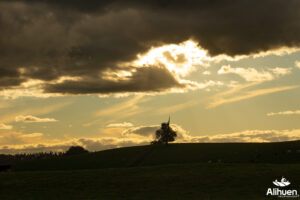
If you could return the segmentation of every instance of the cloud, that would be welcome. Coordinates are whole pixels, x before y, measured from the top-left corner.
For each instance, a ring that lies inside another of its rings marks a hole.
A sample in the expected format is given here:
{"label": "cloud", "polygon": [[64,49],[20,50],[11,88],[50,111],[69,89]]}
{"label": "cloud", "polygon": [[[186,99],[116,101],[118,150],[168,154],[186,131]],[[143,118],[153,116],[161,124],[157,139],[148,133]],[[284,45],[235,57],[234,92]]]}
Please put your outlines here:
{"label": "cloud", "polygon": [[[176,141],[177,143],[196,142],[196,143],[201,142],[278,142],[283,141],[300,140],[300,129],[286,130],[247,130],[239,132],[224,134],[207,135],[199,136],[193,136],[179,125],[175,124],[171,124],[172,128],[177,131],[177,135]],[[129,129],[123,133],[126,136],[130,136],[135,134],[147,137],[150,136],[154,137],[155,131],[160,127],[154,125],[152,126],[142,126]]]}
{"label": "cloud", "polygon": [[2,101],[4,102],[0,102],[0,109],[3,109],[12,107],[12,104],[6,101]]}
{"label": "cloud", "polygon": [[[252,98],[263,95],[279,92],[299,88],[299,86],[284,86],[280,87],[277,87],[264,89],[260,89],[249,91],[245,91],[237,94],[231,93],[225,93],[214,96],[211,98],[207,108],[212,108],[225,104],[239,101]],[[246,85],[246,87],[249,87],[249,85]]]}
{"label": "cloud", "polygon": [[[125,118],[130,116],[135,115],[141,111],[139,104],[143,103],[148,101],[149,99],[144,97],[143,95],[138,95],[122,102],[106,108],[99,110],[96,114],[97,116],[102,117],[113,116],[114,118],[114,120]],[[144,108],[142,112],[146,111]]]}
{"label": "cloud", "polygon": [[[52,26],[56,25],[57,15],[62,14],[61,12],[68,10],[73,16],[66,15],[66,19],[61,21],[61,23],[67,23],[74,26],[89,28],[85,33],[93,36],[90,31],[97,31],[103,36],[109,36],[108,33],[113,34],[108,39],[114,38],[119,39],[119,42],[124,42],[122,37],[131,36],[138,41],[144,40],[145,41],[169,41],[174,43],[185,38],[193,37],[202,43],[212,54],[225,53],[230,55],[243,54],[265,50],[273,49],[279,46],[288,46],[295,47],[298,43],[297,32],[299,28],[298,24],[292,22],[297,22],[299,15],[298,11],[299,5],[298,1],[285,2],[268,0],[263,2],[259,1],[244,2],[238,1],[225,2],[221,1],[203,1],[205,2],[191,1],[185,3],[178,1],[170,1],[162,3],[159,1],[151,1],[147,0],[142,2],[134,0],[126,1],[111,0],[100,3],[94,0],[90,0],[85,2],[64,0],[60,1],[53,1],[49,0],[41,2],[34,0],[28,1],[25,0],[21,1],[4,1],[3,7],[9,8],[6,14],[14,16],[15,9],[25,12],[31,9],[37,11],[28,16],[27,21],[22,21],[18,23],[30,22],[31,17],[41,14],[42,11],[51,11],[55,13],[40,20],[50,20]],[[103,30],[97,27],[93,28],[90,26],[98,22],[100,24],[108,24],[110,21],[110,26]],[[130,19],[132,26],[127,27],[127,33],[117,32],[125,28],[122,23],[129,22]],[[256,10],[256,19],[251,18],[252,12]],[[81,18],[84,23],[79,25],[75,21]],[[57,30],[55,34],[63,34],[63,30]],[[269,8],[270,12],[266,14],[264,8]],[[287,24],[290,26],[282,27],[283,24]],[[57,28],[63,28],[58,23]],[[164,28],[167,23],[169,28]],[[250,42],[248,38],[254,38]],[[25,2],[18,4],[14,2]],[[94,16],[90,18],[85,15]],[[29,2],[31,6],[28,8]],[[128,33],[132,35],[127,36]]]}
{"label": "cloud", "polygon": [[267,116],[284,115],[296,115],[300,114],[300,110],[296,110],[294,111],[288,111],[274,112],[267,113]]}
{"label": "cloud", "polygon": [[29,79],[21,83],[19,86],[11,87],[0,90],[0,95],[7,99],[16,99],[20,97],[34,97],[43,98],[56,97],[63,96],[63,94],[55,93],[45,93],[44,90],[44,85],[47,84],[59,84],[64,82],[65,81],[71,81],[71,80],[75,81],[82,80],[78,77],[73,77],[64,76],[60,77],[56,80],[50,81],[46,81],[35,79]]}
{"label": "cloud", "polygon": [[40,118],[30,115],[22,116],[24,115],[20,115],[16,117],[16,122],[34,123],[47,122],[56,122],[57,120],[53,118]]}
{"label": "cloud", "polygon": [[66,102],[61,102],[53,104],[48,104],[42,107],[40,106],[31,106],[16,112],[9,112],[8,114],[2,115],[0,117],[0,121],[6,123],[14,122],[17,116],[21,115],[25,116],[30,114],[33,115],[43,115],[48,114],[55,111],[59,110],[71,104],[73,102],[69,101],[64,101]]}
{"label": "cloud", "polygon": [[286,141],[299,140],[300,138],[300,130],[298,129],[295,129],[291,130],[248,130],[240,132],[233,133],[227,134],[221,134],[210,136],[206,136],[196,137],[192,138],[192,141],[197,142],[279,142]]}
{"label": "cloud", "polygon": [[7,132],[0,134],[0,146],[3,146],[9,145],[17,146],[30,145],[32,144],[43,143],[47,141],[43,138],[43,133],[27,133],[25,134],[21,132],[20,132],[11,131]]}
{"label": "cloud", "polygon": [[68,140],[63,142],[49,143],[46,142],[42,143],[22,145],[5,145],[0,147],[0,154],[12,154],[23,153],[46,152],[62,152],[67,150],[71,146],[77,145],[82,146],[90,151],[97,151],[116,148],[132,146],[141,145],[146,145],[150,143],[150,140],[140,140],[136,138],[125,138],[119,139],[115,137],[107,137],[103,138],[76,138]]}
{"label": "cloud", "polygon": [[105,127],[111,128],[116,127],[131,127],[134,125],[131,123],[127,122],[124,122],[120,123],[115,123],[109,124]]}
{"label": "cloud", "polygon": [[201,74],[206,75],[210,75],[211,73],[212,72],[205,70],[207,71],[205,71]]}
{"label": "cloud", "polygon": [[[251,1],[192,1],[185,2],[173,0],[169,1],[143,1],[131,0],[127,1],[115,0],[102,1],[88,0],[84,2],[77,0],[72,1],[68,0],[55,1],[51,0],[40,1],[36,0],[2,0],[0,4],[0,26],[1,30],[0,37],[0,95],[23,96],[38,96],[92,94],[139,93],[145,92],[154,93],[187,89],[198,87],[189,81],[182,81],[181,77],[193,70],[194,65],[186,68],[181,63],[189,62],[189,56],[168,51],[163,54],[169,64],[162,66],[139,66],[131,65],[138,59],[138,55],[146,54],[152,47],[159,47],[168,44],[179,44],[185,41],[192,39],[199,48],[206,51],[209,56],[225,55],[233,57],[238,56],[256,54],[284,48],[296,49],[300,47],[300,26],[298,22],[300,18],[299,10],[300,4],[298,0],[293,0],[288,2],[268,0],[262,2],[257,0]],[[26,88],[24,84],[31,80],[40,80],[42,84]],[[56,82],[62,77],[81,77],[77,80],[66,80],[62,82]],[[204,58],[200,56],[199,63],[205,65]],[[264,12],[267,7],[269,12]],[[252,17],[255,12],[255,18]]]}
{"label": "cloud", "polygon": [[[25,134],[15,132],[5,135],[0,135],[0,153],[10,154],[21,153],[46,152],[53,151],[66,151],[71,145],[79,145],[84,147],[91,151],[96,151],[115,148],[140,145],[147,145],[153,140],[155,131],[160,127],[153,125],[149,126],[141,126],[133,128],[130,128],[120,136],[116,137],[81,138],[66,138],[62,140],[47,140],[43,138],[43,134],[39,133]],[[172,124],[172,128],[177,131],[176,143],[204,143],[243,142],[280,142],[285,141],[300,140],[300,129],[284,130],[247,130],[233,133],[209,135],[193,136],[187,131],[177,124]]]}
{"label": "cloud", "polygon": [[[124,131],[123,131],[122,135],[128,137],[137,135],[149,138],[152,140],[155,138],[156,129],[157,130],[161,127],[158,125],[149,125],[147,126],[139,126],[130,128]],[[176,124],[172,124],[170,125],[173,130],[177,132],[177,137],[176,141],[178,142],[182,142],[185,140],[186,140],[191,137],[187,131],[183,129],[180,125]]]}
{"label": "cloud", "polygon": [[46,93],[77,94],[93,94],[91,93],[102,94],[122,93],[131,92],[163,92],[167,91],[172,88],[175,89],[183,89],[191,87],[197,87],[197,84],[190,82],[180,81],[171,73],[164,67],[149,66],[147,67],[137,68],[135,72],[133,72],[131,76],[129,76],[125,79],[117,80],[113,80],[105,78],[95,77],[85,77],[85,79],[81,81],[75,81],[69,80],[62,83],[57,84],[47,84],[44,89]]}
{"label": "cloud", "polygon": [[277,76],[290,74],[291,72],[291,68],[281,68],[277,67],[275,68],[270,68],[269,70],[273,72],[275,76],[276,75]]}
{"label": "cloud", "polygon": [[213,108],[218,106],[224,104],[235,102],[259,96],[273,93],[297,88],[300,87],[295,85],[293,86],[286,86],[270,88],[258,89],[251,89],[255,86],[257,86],[266,81],[273,80],[277,78],[291,73],[292,68],[282,68],[278,67],[272,68],[266,68],[260,71],[254,68],[248,68],[234,67],[234,68],[229,65],[224,65],[218,70],[218,74],[234,74],[238,75],[246,81],[243,85],[235,81],[230,81],[232,82],[227,85],[231,88],[229,90],[219,93],[209,98],[209,100],[207,108]]}
{"label": "cloud", "polygon": [[7,125],[2,123],[0,123],[0,130],[9,130],[13,128],[11,125]]}
{"label": "cloud", "polygon": [[196,100],[190,100],[192,101],[187,101],[183,103],[173,105],[169,106],[164,106],[164,107],[157,110],[156,113],[162,115],[166,115],[170,114],[169,115],[179,111],[196,105],[199,104],[199,100],[195,101]]}
{"label": "cloud", "polygon": [[150,143],[151,138],[141,137],[137,136],[125,137],[111,137],[89,138],[70,138],[70,137],[59,140],[57,139],[47,139],[43,138],[43,134],[39,133],[25,134],[14,132],[6,135],[0,136],[0,153],[10,154],[23,153],[43,152],[56,151],[65,151],[71,146],[78,145],[82,146],[86,148],[90,151],[96,151],[115,148],[131,146],[140,145],[145,145]]}
{"label": "cloud", "polygon": [[295,66],[300,69],[300,61],[295,61]]}
{"label": "cloud", "polygon": [[158,125],[152,125],[148,126],[141,126],[130,128],[124,131],[122,134],[126,136],[127,135],[132,135],[130,134],[145,136],[154,136],[156,130],[160,128]]}
{"label": "cloud", "polygon": [[244,79],[249,82],[260,82],[272,80],[276,77],[283,75],[289,74],[291,71],[291,69],[289,68],[278,68],[280,67],[273,68],[269,68],[268,71],[258,71],[254,68],[233,68],[229,65],[224,65],[218,70],[218,74],[236,74],[240,76]]}
{"label": "cloud", "polygon": [[108,106],[99,110],[94,113],[95,116],[99,117],[99,118],[89,122],[84,123],[83,125],[84,127],[88,127],[99,123],[99,121],[104,120],[102,119],[113,117],[113,120],[108,123],[112,123],[117,120],[121,120],[125,118],[127,118],[131,116],[136,115],[142,112],[146,112],[149,110],[146,108],[142,108],[140,104],[149,101],[150,98],[142,95],[136,95],[132,97],[124,97],[125,100],[124,100],[119,103],[114,104],[110,106]]}

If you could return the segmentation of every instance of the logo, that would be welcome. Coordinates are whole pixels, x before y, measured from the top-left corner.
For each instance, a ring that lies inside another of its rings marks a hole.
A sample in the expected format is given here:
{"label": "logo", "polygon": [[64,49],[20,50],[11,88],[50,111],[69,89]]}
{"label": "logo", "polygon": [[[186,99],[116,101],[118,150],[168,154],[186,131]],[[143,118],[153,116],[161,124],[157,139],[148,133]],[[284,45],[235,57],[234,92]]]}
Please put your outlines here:
{"label": "logo", "polygon": [[281,187],[285,187],[291,184],[290,183],[290,182],[283,177],[282,177],[280,182],[277,181],[277,179],[274,181],[273,182],[274,185]]}
{"label": "logo", "polygon": [[[288,186],[292,183],[285,178],[283,176],[279,182],[277,179],[274,181],[273,182],[274,185],[278,187],[274,188],[268,188],[266,194],[266,196],[274,196],[288,198],[288,197],[292,198],[296,198],[299,197],[298,191],[295,189],[280,189]],[[276,188],[279,187],[281,188]]]}

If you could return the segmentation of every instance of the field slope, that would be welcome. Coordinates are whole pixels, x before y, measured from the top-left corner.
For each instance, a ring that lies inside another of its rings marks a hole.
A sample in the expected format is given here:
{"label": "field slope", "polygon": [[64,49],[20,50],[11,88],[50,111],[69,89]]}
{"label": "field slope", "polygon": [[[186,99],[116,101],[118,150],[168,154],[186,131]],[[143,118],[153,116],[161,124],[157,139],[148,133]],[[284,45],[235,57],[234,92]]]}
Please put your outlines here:
{"label": "field slope", "polygon": [[94,152],[86,154],[62,157],[54,160],[42,160],[19,163],[13,165],[13,169],[17,171],[30,170],[65,170],[88,169],[111,168],[158,165],[167,164],[205,163],[291,163],[300,163],[300,141],[296,141],[292,142],[264,143],[197,143],[171,144],[167,146],[153,145],[130,147]]}
{"label": "field slope", "polygon": [[33,171],[0,173],[0,199],[11,200],[19,199],[32,200],[63,200],[70,199],[74,200],[81,199],[87,200],[92,199],[98,199],[102,200],[111,199],[187,199],[241,199],[245,200],[250,199],[266,199],[266,192],[268,187],[274,187],[271,182],[276,179],[280,179],[282,175],[287,178],[292,183],[291,188],[296,189],[300,192],[300,164],[215,164],[190,164],[166,165],[141,167],[82,170],[54,171]]}
{"label": "field slope", "polygon": [[292,183],[286,188],[297,189],[300,193],[300,141],[292,142],[270,143],[238,143],[172,144],[168,146],[142,146],[114,149],[73,156],[64,156],[58,159],[50,160],[43,160],[15,163],[12,171],[0,173],[0,199],[11,200],[15,199],[34,200],[86,199],[84,200],[95,199],[182,199],[268,199],[273,197],[266,197],[267,188],[274,187],[272,183],[275,179],[281,180],[282,175]]}

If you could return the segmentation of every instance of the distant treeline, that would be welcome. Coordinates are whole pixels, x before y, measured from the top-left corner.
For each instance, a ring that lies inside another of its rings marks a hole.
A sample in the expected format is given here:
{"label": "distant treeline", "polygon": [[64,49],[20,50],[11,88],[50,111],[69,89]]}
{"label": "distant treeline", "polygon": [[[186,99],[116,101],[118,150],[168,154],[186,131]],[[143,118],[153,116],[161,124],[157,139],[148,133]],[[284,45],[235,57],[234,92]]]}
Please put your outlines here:
{"label": "distant treeline", "polygon": [[22,154],[8,155],[4,154],[0,154],[0,165],[3,164],[9,164],[21,161],[39,160],[47,159],[51,159],[63,156],[64,154],[65,156],[65,152],[42,152],[40,153],[33,153],[25,154],[27,153]]}
{"label": "distant treeline", "polygon": [[65,156],[72,155],[80,154],[84,153],[88,153],[88,151],[82,147],[80,146],[72,146],[65,152],[48,152],[30,153],[16,154],[12,155],[4,154],[0,154],[0,165],[12,164],[18,162],[28,161],[37,160],[54,159]]}

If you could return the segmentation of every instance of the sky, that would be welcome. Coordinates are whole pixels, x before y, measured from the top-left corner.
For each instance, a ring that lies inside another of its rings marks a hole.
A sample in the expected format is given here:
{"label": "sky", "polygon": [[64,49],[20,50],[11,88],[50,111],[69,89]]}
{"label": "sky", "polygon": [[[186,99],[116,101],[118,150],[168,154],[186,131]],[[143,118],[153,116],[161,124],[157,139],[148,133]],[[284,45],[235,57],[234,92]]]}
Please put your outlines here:
{"label": "sky", "polygon": [[149,144],[160,125],[171,117],[171,125],[178,135],[176,142],[274,142],[300,139],[300,41],[300,2],[296,0],[238,0],[224,1],[218,0],[188,1],[168,0],[163,1],[153,0],[137,1],[105,0],[101,1],[91,0],[0,0],[0,153],[8,154],[47,151],[63,151],[72,145],[80,145],[92,151],[128,146]]}

